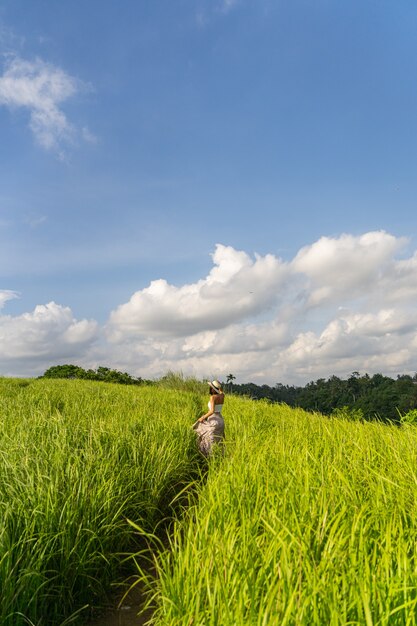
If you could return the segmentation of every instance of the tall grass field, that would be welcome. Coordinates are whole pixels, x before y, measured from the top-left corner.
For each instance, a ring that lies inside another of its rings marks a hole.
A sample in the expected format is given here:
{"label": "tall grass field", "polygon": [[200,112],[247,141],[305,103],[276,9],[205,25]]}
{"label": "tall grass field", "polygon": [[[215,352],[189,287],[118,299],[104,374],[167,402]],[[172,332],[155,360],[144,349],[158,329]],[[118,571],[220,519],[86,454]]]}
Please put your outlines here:
{"label": "tall grass field", "polygon": [[201,413],[201,399],[193,393],[178,394],[169,390],[104,384],[81,381],[0,380],[0,625],[17,626],[29,624],[59,626],[87,613],[87,607],[105,596],[120,570],[120,562],[128,551],[138,549],[136,533],[126,519],[131,519],[147,532],[154,531],[158,523],[171,512],[169,504],[178,492],[194,480],[198,460],[189,421]]}
{"label": "tall grass field", "polygon": [[[414,426],[402,427],[329,418],[263,402],[227,396],[224,412],[227,430],[224,454],[217,454],[204,466],[199,458],[190,425],[205,409],[206,398],[197,385],[192,391],[155,387],[127,387],[80,381],[37,381],[1,380],[0,385],[0,624],[18,626],[26,624],[59,626],[82,621],[92,603],[107,593],[112,582],[120,576],[120,563],[124,555],[142,550],[141,533],[152,547],[153,575],[138,560],[137,575],[147,586],[149,603],[154,607],[152,622],[156,626],[417,625],[417,430]],[[164,518],[173,518],[168,542],[152,539]],[[181,511],[171,503],[192,484],[193,492]]]}

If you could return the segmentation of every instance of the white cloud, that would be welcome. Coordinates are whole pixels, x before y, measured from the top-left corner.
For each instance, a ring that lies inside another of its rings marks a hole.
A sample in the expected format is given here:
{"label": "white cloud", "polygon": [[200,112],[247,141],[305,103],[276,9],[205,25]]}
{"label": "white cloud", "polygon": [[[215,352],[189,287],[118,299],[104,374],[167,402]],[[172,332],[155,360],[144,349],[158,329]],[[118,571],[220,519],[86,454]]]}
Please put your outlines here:
{"label": "white cloud", "polygon": [[[4,72],[0,79],[0,103],[12,109],[23,107],[30,112],[30,127],[38,143],[45,149],[54,151],[63,157],[63,145],[73,142],[78,134],[77,128],[69,122],[61,107],[64,102],[78,93],[82,87],[82,83],[66,73],[60,68],[39,59],[28,61],[12,55],[7,61]],[[83,129],[80,135],[86,137],[87,129]]]}
{"label": "white cloud", "polygon": [[287,323],[276,320],[262,323],[236,324],[219,331],[210,331],[202,332],[187,338],[182,342],[181,347],[182,355],[192,356],[196,355],[204,357],[208,353],[215,353],[220,355],[229,354],[236,354],[241,355],[244,353],[268,351],[287,344],[288,340],[289,327]]}
{"label": "white cloud", "polygon": [[338,238],[323,237],[313,244],[305,247],[300,250],[293,261],[292,266],[295,272],[301,273],[309,279],[308,292],[310,305],[317,306],[329,300],[345,301],[360,296],[366,296],[370,290],[377,288],[389,265],[392,261],[393,255],[404,246],[406,240],[402,238],[397,238],[383,231],[375,231],[356,237],[352,235],[345,234]]}
{"label": "white cloud", "polygon": [[[214,266],[207,277],[191,285],[174,287],[163,280],[155,281],[148,288],[134,294],[130,301],[111,314],[107,330],[115,358],[128,369],[138,365],[137,374],[147,370],[148,375],[158,375],[169,369],[181,369],[199,376],[232,371],[242,380],[298,382],[335,373],[343,375],[355,370],[394,373],[417,370],[417,321],[413,313],[417,297],[417,254],[408,259],[399,260],[394,257],[405,246],[405,240],[380,231],[357,236],[324,237],[300,250],[291,263],[285,263],[273,256],[259,257],[252,261],[246,253],[219,245],[213,257]],[[258,318],[267,312],[266,320]]]}
{"label": "white cloud", "polygon": [[[293,260],[286,263],[272,255],[254,257],[230,247],[218,244],[212,257],[213,265],[207,275],[194,283],[175,286],[160,277],[111,312],[100,341],[96,341],[99,331],[95,321],[75,320],[70,309],[51,303],[19,317],[0,315],[0,364],[3,370],[25,373],[38,372],[45,365],[70,359],[87,367],[105,364],[145,377],[159,376],[171,368],[202,377],[213,375],[223,379],[230,371],[241,381],[299,383],[333,374],[344,376],[355,370],[391,374],[417,371],[417,253],[407,258],[396,258],[405,241],[382,231],[358,236],[346,235],[322,239],[300,250]],[[0,291],[0,307],[17,294],[11,291]]]}
{"label": "white cloud", "polygon": [[0,290],[0,310],[2,309],[7,301],[14,299],[18,297],[18,293],[14,291],[10,290]]}
{"label": "white cloud", "polygon": [[377,313],[352,314],[333,319],[321,333],[308,332],[300,333],[280,356],[277,365],[284,365],[288,373],[292,372],[303,382],[307,377],[316,378],[333,374],[345,375],[352,371],[382,372],[393,375],[407,371],[415,371],[417,367],[417,351],[412,346],[417,337],[417,323],[413,317],[401,312],[392,310],[382,310]]}
{"label": "white cloud", "polygon": [[246,318],[266,311],[279,299],[279,287],[284,283],[287,272],[285,264],[272,255],[256,256],[254,261],[244,252],[219,244],[213,255],[214,266],[207,277],[195,283],[178,287],[171,285],[162,279],[153,281],[148,287],[133,294],[129,302],[120,306],[111,314],[108,330],[109,338],[114,341],[130,340],[132,336],[142,335],[158,337],[168,336],[172,337],[189,336],[202,331],[219,329]]}
{"label": "white cloud", "polygon": [[380,285],[381,295],[386,301],[401,303],[413,302],[417,296],[417,251],[411,258],[395,261],[383,277]]}
{"label": "white cloud", "polygon": [[77,321],[69,308],[51,302],[45,305],[37,305],[33,311],[18,316],[0,315],[0,365],[2,373],[21,374],[29,374],[38,373],[45,367],[63,359],[83,358],[89,346],[98,338],[98,324],[93,320],[85,320]]}

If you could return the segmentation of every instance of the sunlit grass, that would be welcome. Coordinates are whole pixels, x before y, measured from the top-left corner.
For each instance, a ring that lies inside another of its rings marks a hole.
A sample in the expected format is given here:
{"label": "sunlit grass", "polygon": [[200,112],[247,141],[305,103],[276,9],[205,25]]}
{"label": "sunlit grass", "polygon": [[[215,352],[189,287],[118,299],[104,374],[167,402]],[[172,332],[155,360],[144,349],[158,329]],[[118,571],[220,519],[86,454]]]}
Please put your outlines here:
{"label": "sunlit grass", "polygon": [[80,381],[27,381],[1,379],[0,384],[0,579],[1,589],[0,622],[3,626],[27,624],[29,619],[37,626],[48,624],[57,626],[78,609],[93,602],[107,591],[120,566],[120,553],[135,549],[135,534],[126,519],[131,519],[146,530],[153,531],[162,518],[170,514],[169,504],[175,494],[194,478],[197,458],[190,423],[201,411],[201,399],[196,394],[141,387],[127,387]]}
{"label": "sunlit grass", "polygon": [[229,398],[225,412],[228,428],[228,451],[224,460],[216,459],[211,463],[207,482],[201,486],[198,501],[177,525],[169,548],[159,554],[157,583],[152,586],[158,602],[154,620],[159,625],[249,625],[264,626],[344,624],[388,625],[417,624],[417,575],[416,552],[417,528],[417,431],[372,423],[361,424],[309,414],[284,407]]}
{"label": "sunlit grass", "polygon": [[[211,459],[207,468],[200,463],[191,424],[205,409],[208,386],[170,374],[161,386],[126,387],[83,381],[0,380],[0,624],[7,626],[61,626],[85,606],[104,596],[120,573],[120,561],[144,546],[141,536],[150,540],[165,518],[176,517],[168,543],[155,540],[156,579],[147,576],[155,606],[154,623],[165,626],[363,625],[417,625],[417,430],[412,426],[400,427],[323,417],[279,405],[228,396],[225,404],[226,452]],[[187,509],[184,497],[192,484],[194,490]],[[173,503],[185,505],[181,516]]]}

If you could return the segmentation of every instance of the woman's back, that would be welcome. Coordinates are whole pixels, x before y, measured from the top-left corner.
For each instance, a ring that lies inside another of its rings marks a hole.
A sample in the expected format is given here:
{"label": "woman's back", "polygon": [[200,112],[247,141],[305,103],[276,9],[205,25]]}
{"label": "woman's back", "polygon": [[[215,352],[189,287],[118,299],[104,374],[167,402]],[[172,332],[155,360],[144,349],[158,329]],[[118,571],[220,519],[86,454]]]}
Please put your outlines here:
{"label": "woman's back", "polygon": [[211,400],[208,403],[208,405],[209,411],[213,405],[213,409],[214,413],[222,414],[221,413],[224,402],[224,395],[222,392],[221,394],[217,394],[212,396]]}

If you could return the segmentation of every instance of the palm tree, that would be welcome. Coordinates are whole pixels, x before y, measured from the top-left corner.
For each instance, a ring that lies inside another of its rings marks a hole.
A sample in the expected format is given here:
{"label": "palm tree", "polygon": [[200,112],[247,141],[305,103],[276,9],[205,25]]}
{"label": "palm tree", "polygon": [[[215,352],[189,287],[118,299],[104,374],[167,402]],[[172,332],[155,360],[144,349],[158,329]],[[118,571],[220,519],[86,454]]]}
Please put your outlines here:
{"label": "palm tree", "polygon": [[228,387],[229,392],[230,392],[232,388],[233,382],[236,378],[233,374],[232,375],[231,373],[227,375],[226,385],[227,383]]}

